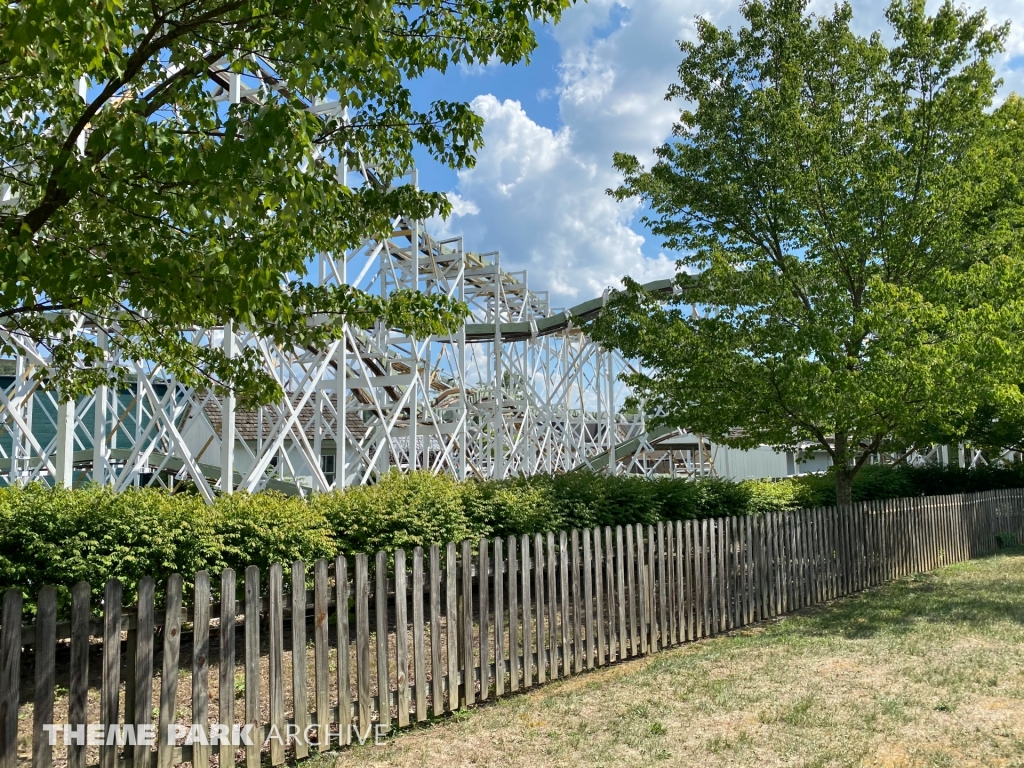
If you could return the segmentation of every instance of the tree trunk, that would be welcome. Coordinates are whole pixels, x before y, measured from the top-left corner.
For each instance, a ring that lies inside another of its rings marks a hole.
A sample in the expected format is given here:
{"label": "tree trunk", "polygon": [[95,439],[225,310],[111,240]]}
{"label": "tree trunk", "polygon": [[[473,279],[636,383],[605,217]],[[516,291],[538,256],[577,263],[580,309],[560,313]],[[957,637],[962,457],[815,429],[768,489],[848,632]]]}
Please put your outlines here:
{"label": "tree trunk", "polygon": [[834,436],[836,500],[838,506],[848,506],[852,504],[852,481],[856,470],[852,467],[848,453],[848,434],[837,430]]}
{"label": "tree trunk", "polygon": [[836,494],[837,504],[841,506],[848,506],[852,504],[852,489],[853,471],[849,468],[838,468],[835,474]]}

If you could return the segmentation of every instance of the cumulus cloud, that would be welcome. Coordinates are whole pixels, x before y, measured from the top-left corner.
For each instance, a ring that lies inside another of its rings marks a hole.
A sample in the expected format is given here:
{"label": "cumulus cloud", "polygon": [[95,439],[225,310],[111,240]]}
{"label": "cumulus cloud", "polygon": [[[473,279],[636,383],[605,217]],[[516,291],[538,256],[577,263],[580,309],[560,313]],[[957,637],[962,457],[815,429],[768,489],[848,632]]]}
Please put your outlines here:
{"label": "cumulus cloud", "polygon": [[[483,93],[473,101],[473,109],[485,119],[484,146],[473,169],[459,173],[457,189],[452,190],[453,216],[439,226],[444,235],[464,234],[467,249],[479,251],[499,250],[504,269],[528,271],[530,288],[550,292],[553,306],[566,306],[597,295],[627,274],[643,282],[673,275],[675,257],[661,253],[652,258],[644,255],[645,236],[638,222],[639,202],[616,202],[604,192],[620,182],[610,163],[614,151],[630,152],[649,162],[652,148],[666,140],[679,106],[663,100],[668,85],[675,80],[679,59],[678,40],[694,38],[696,15],[720,25],[737,27],[741,22],[737,0],[592,0],[569,9],[553,33],[560,50],[559,83],[541,95],[557,98],[562,125],[557,130],[536,123],[518,102]],[[1012,31],[1006,56],[999,60],[1006,90],[1024,90],[1020,75],[1009,68],[1024,50],[1024,31],[1018,23]],[[856,2],[854,9],[857,27],[865,33],[885,27],[884,2]],[[995,0],[988,5],[992,21],[1024,17],[1024,0]],[[830,13],[833,0],[815,0],[811,10]]]}

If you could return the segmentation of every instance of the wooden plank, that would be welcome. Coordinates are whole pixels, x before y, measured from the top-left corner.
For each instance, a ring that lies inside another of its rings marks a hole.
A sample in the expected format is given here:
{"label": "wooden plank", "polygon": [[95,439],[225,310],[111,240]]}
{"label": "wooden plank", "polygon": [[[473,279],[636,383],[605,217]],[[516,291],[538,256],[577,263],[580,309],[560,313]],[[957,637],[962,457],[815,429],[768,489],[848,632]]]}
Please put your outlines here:
{"label": "wooden plank", "polygon": [[819,551],[818,555],[819,569],[819,602],[824,603],[830,599],[829,593],[830,569],[830,557],[831,549],[828,529],[829,515],[827,510],[820,506],[817,510],[817,523]]}
{"label": "wooden plank", "polygon": [[593,669],[595,665],[596,645],[595,641],[594,620],[593,556],[592,551],[592,530],[584,529],[582,533],[583,559],[583,580],[584,600],[583,617],[585,632],[586,652],[586,669]]}
{"label": "wooden plank", "polygon": [[674,528],[676,575],[675,579],[676,589],[677,638],[678,643],[686,642],[687,622],[686,604],[687,586],[685,568],[685,556],[686,550],[684,536],[684,529],[682,521],[675,521]]}
{"label": "wooden plank", "polygon": [[726,631],[728,627],[728,605],[727,601],[728,593],[727,567],[728,563],[726,555],[727,533],[728,528],[725,518],[716,518],[717,540],[717,551],[719,598],[719,631]]}
{"label": "wooden plank", "polygon": [[[119,580],[111,579],[106,582],[104,594],[103,646],[102,675],[100,705],[100,722],[104,727],[104,734],[108,733],[111,726],[117,726],[119,722],[119,701],[121,654],[121,638],[122,586]],[[117,746],[113,744],[105,744],[99,747],[99,760],[100,768],[117,768]],[[200,768],[206,768],[201,763]]]}
{"label": "wooden plank", "polygon": [[622,660],[628,657],[628,631],[626,621],[626,611],[627,595],[625,591],[625,558],[623,532],[621,525],[615,527],[615,570],[616,590],[618,597],[617,603],[618,613],[618,639],[619,643],[618,658]]}
{"label": "wooden plank", "polygon": [[19,703],[23,608],[23,597],[20,589],[11,588],[6,590],[3,597],[2,622],[0,629],[0,767],[5,768],[16,768],[18,761],[18,707]]}
{"label": "wooden plank", "polygon": [[554,532],[548,532],[546,537],[547,573],[547,622],[548,634],[548,671],[549,679],[553,680],[559,678],[559,659],[557,637],[558,624],[557,573]]}
{"label": "wooden plank", "polygon": [[636,656],[640,654],[640,649],[637,624],[638,613],[637,606],[637,582],[635,570],[635,554],[634,531],[633,526],[627,525],[625,529],[626,541],[626,571],[627,575],[626,586],[626,594],[628,607],[629,621],[628,635],[630,643],[630,656]]}
{"label": "wooden plank", "polygon": [[[153,644],[156,621],[154,599],[156,588],[152,577],[145,576],[138,581],[138,602],[135,609],[136,630],[135,635],[135,698],[132,702],[132,714],[125,713],[126,721],[130,716],[135,728],[136,735],[153,732]],[[137,743],[131,753],[131,764],[137,768],[150,768],[152,752],[148,743]],[[231,594],[231,606],[235,605]],[[144,737],[136,740],[145,742]]]}
{"label": "wooden plank", "polygon": [[[518,582],[520,566],[517,550],[517,539],[513,536],[509,536],[507,540],[508,565],[507,569],[509,657],[510,670],[509,679],[509,691],[514,692],[520,689],[521,659],[521,644],[520,639],[523,635],[525,622],[520,619]],[[528,610],[524,614],[528,621]],[[529,660],[525,666],[529,666]]]}
{"label": "wooden plank", "polygon": [[[323,557],[314,562],[314,697],[317,722],[317,748],[325,752],[330,746],[330,725],[332,719],[330,696],[329,622],[329,604],[328,563]],[[339,607],[347,608],[339,603]]]}
{"label": "wooden plank", "polygon": [[738,566],[735,517],[726,517],[722,520],[724,537],[723,552],[725,599],[724,614],[726,618],[726,628],[730,629],[737,626],[738,620],[737,580]]}
{"label": "wooden plank", "polygon": [[697,590],[696,585],[696,575],[694,569],[693,520],[686,520],[683,524],[683,564],[686,575],[686,588],[683,594],[684,598],[683,608],[686,616],[686,640],[695,640],[697,636],[696,603]]}
{"label": "wooden plank", "polygon": [[[218,679],[218,723],[227,726],[229,734],[235,722],[234,699],[236,612],[236,574],[231,568],[224,568],[220,576],[220,603],[218,636],[219,642]],[[219,766],[229,766],[234,764],[234,748],[228,740],[219,745]],[[137,676],[136,691],[142,692],[141,681]],[[140,698],[148,703],[151,694],[147,692]],[[142,709],[140,714],[148,719],[146,710]],[[140,622],[140,643],[143,630]],[[138,657],[141,661],[141,645]],[[136,765],[143,766],[140,760]],[[148,632],[152,636],[152,627]],[[143,702],[138,701],[137,708]]]}
{"label": "wooden plank", "polygon": [[854,504],[854,516],[856,528],[856,537],[855,539],[857,547],[856,562],[857,566],[856,581],[858,591],[863,590],[866,586],[866,571],[867,545],[865,529],[864,508],[865,504]]}
{"label": "wooden plank", "polygon": [[750,536],[750,515],[745,515],[737,518],[737,536],[736,540],[737,552],[739,600],[739,626],[745,626],[751,623],[752,605],[752,588],[750,583],[752,554]]}
{"label": "wooden plank", "polygon": [[742,605],[743,601],[742,588],[742,557],[740,539],[740,519],[736,516],[728,517],[727,534],[727,546],[729,555],[728,564],[730,576],[728,580],[731,594],[729,602],[732,628],[742,626]]}
{"label": "wooden plank", "polygon": [[[261,733],[260,714],[260,693],[261,681],[260,658],[260,569],[252,564],[246,568],[244,585],[245,613],[245,693],[244,712],[245,724],[252,726],[252,732]],[[260,768],[260,744],[254,743],[245,747],[246,768]]]}
{"label": "wooden plank", "polygon": [[776,601],[775,615],[780,615],[788,611],[788,593],[786,556],[788,548],[786,518],[786,512],[775,513],[773,537],[774,551],[774,574]]}
{"label": "wooden plank", "polygon": [[693,637],[694,641],[704,637],[708,634],[708,624],[706,616],[708,603],[707,598],[708,556],[705,547],[704,520],[692,520],[693,553],[694,619],[695,623]]}
{"label": "wooden plank", "polygon": [[465,708],[473,705],[476,699],[474,678],[473,617],[474,613],[473,588],[473,566],[470,540],[464,540],[461,544],[461,559],[460,563],[461,583],[461,606],[459,612],[460,639],[463,656],[462,661],[463,681],[460,705]]}
{"label": "wooden plank", "polygon": [[604,544],[603,548],[604,562],[604,602],[608,644],[608,664],[612,663],[615,658],[616,635],[615,622],[615,580],[614,565],[615,553],[611,543],[611,526],[604,525]]}
{"label": "wooden plank", "polygon": [[708,519],[694,521],[695,550],[696,598],[696,616],[698,625],[696,639],[704,638],[710,634],[709,614],[710,606],[709,593],[710,555],[707,547],[708,529]]}
{"label": "wooden plank", "polygon": [[818,565],[817,557],[819,550],[817,539],[816,514],[816,508],[809,508],[806,513],[807,535],[806,533],[807,545],[808,591],[808,603],[813,606],[819,602],[817,583],[818,575]]}
{"label": "wooden plank", "polygon": [[[158,724],[158,768],[170,768],[173,764],[174,745],[168,738],[168,726],[175,723],[178,676],[180,657],[180,633],[183,581],[180,574],[172,574],[168,580],[165,602],[164,639],[162,660],[160,705]],[[85,584],[83,612],[79,613],[79,619],[86,622],[84,627],[80,627],[78,637],[86,639],[86,647],[79,646],[86,659],[88,650],[88,585]],[[82,723],[85,715],[85,688],[83,679],[81,691]],[[78,669],[75,658],[75,638],[72,642],[72,671]],[[85,752],[83,747],[80,752],[81,764],[75,768],[85,768]],[[71,722],[78,722],[77,718],[72,716]],[[76,700],[73,694],[72,703],[73,708]],[[83,582],[76,586],[76,590],[82,586]]]}
{"label": "wooden plank", "polygon": [[785,548],[787,569],[786,573],[787,587],[787,613],[800,608],[799,540],[798,513],[795,511],[786,513],[786,533]]}
{"label": "wooden plank", "polygon": [[602,547],[600,528],[595,526],[592,530],[594,567],[595,601],[595,614],[596,656],[595,661],[597,666],[603,666],[606,657],[605,634],[605,612],[604,589]]}
{"label": "wooden plank", "polygon": [[755,524],[758,520],[752,516],[748,516],[744,519],[745,525],[745,558],[747,573],[747,623],[749,624],[759,620],[760,606],[760,583],[757,577],[757,565],[760,560],[759,546],[760,542]]}
{"label": "wooden plank", "polygon": [[669,615],[670,631],[670,644],[674,645],[680,643],[680,634],[681,620],[679,602],[680,581],[679,576],[679,555],[677,551],[680,543],[677,539],[675,522],[668,520],[665,524],[666,530],[666,569],[668,581],[668,597],[667,610]]}
{"label": "wooden plank", "polygon": [[[489,620],[490,572],[489,541],[482,537],[478,542],[478,566],[477,570],[478,610],[478,647],[480,675],[480,701],[485,701],[489,698],[490,682],[489,664],[490,658],[490,624]],[[471,612],[468,619],[472,622]]]}
{"label": "wooden plank", "polygon": [[643,528],[641,524],[636,524],[635,529],[636,536],[637,596],[639,611],[639,628],[638,633],[640,644],[640,654],[647,655],[651,650],[649,645],[650,631],[649,624],[650,624],[645,546]]}
{"label": "wooden plank", "polygon": [[572,673],[571,629],[572,625],[569,580],[569,558],[567,536],[566,531],[560,531],[558,539],[558,563],[560,598],[559,614],[560,618],[559,649],[561,656],[562,674],[569,677]]}
{"label": "wooden plank", "polygon": [[817,603],[824,603],[827,599],[827,542],[825,534],[825,525],[824,508],[815,508],[816,553],[817,573]]}
{"label": "wooden plank", "polygon": [[810,588],[811,584],[810,563],[810,552],[808,548],[809,531],[807,525],[807,509],[802,509],[797,514],[797,550],[800,563],[800,571],[797,584],[800,595],[796,603],[801,607],[809,606],[811,601]]}
{"label": "wooden plank", "polygon": [[350,588],[347,559],[340,555],[335,558],[335,589],[337,652],[338,726],[339,724],[338,746],[351,744],[352,724],[352,708],[350,654],[350,635],[349,616]]}
{"label": "wooden plank", "polygon": [[767,614],[767,580],[765,528],[766,517],[763,513],[750,517],[751,529],[750,539],[752,548],[751,568],[752,572],[753,609],[752,621],[757,622],[763,621]]}
{"label": "wooden plank", "polygon": [[[43,726],[54,722],[56,626],[56,590],[50,586],[44,586],[37,595],[35,625],[34,654],[34,675],[32,761],[33,768],[53,768],[52,747]],[[140,596],[140,621],[144,621],[143,601]],[[152,588],[150,587],[150,607],[152,602]],[[8,626],[5,616],[3,628]],[[0,669],[7,669],[1,661]],[[151,586],[153,579],[146,577]],[[16,645],[12,637],[12,649]],[[4,648],[8,648],[5,637]],[[18,637],[17,646],[22,643]],[[18,615],[18,625],[22,618]]]}
{"label": "wooden plank", "polygon": [[429,564],[430,570],[430,634],[432,701],[432,712],[434,717],[440,717],[445,711],[443,684],[445,673],[442,663],[441,600],[441,591],[440,549],[438,544],[433,544],[430,548]]}
{"label": "wooden plank", "polygon": [[787,513],[786,545],[787,549],[787,582],[788,612],[798,610],[801,606],[800,597],[800,555],[798,510]]}
{"label": "wooden plank", "polygon": [[273,563],[269,569],[269,675],[268,679],[269,701],[270,747],[271,765],[281,765],[285,757],[284,740],[286,736],[285,719],[285,693],[283,659],[284,643],[283,614],[284,610],[283,583],[283,569],[280,563]]}
{"label": "wooden plank", "polygon": [[361,742],[370,736],[372,729],[371,719],[372,715],[371,686],[372,673],[370,655],[369,595],[370,591],[367,555],[361,553],[356,555],[354,592],[356,627],[356,672],[358,715],[357,722],[357,738]]}
{"label": "wooden plank", "polygon": [[753,589],[751,582],[752,570],[751,562],[753,557],[751,537],[751,518],[748,514],[739,518],[737,522],[738,528],[738,541],[740,568],[741,601],[740,620],[741,627],[750,624],[753,620],[753,605],[752,601]]}
{"label": "wooden plank", "polygon": [[528,536],[522,535],[520,541],[521,568],[520,579],[522,598],[522,620],[521,624],[523,653],[523,688],[530,688],[533,684],[533,671],[534,667],[533,654],[532,610],[531,599],[531,556]]}
{"label": "wooden plank", "polygon": [[808,601],[812,606],[821,603],[821,556],[822,548],[820,539],[821,531],[818,516],[819,511],[815,506],[807,510],[807,556],[809,575]]}
{"label": "wooden plank", "polygon": [[571,563],[572,575],[571,580],[573,629],[572,633],[573,667],[576,673],[583,672],[583,650],[581,588],[580,582],[581,574],[581,558],[579,534],[579,529],[573,529],[570,542],[571,552]]}
{"label": "wooden plank", "polygon": [[710,577],[708,587],[708,595],[710,606],[710,617],[709,635],[713,636],[718,634],[721,622],[719,593],[720,589],[719,566],[719,555],[720,527],[717,520],[708,520],[704,522],[709,523],[707,544],[709,556],[709,565]]}
{"label": "wooden plank", "polygon": [[394,554],[395,612],[396,634],[396,679],[398,728],[409,726],[409,713],[410,693],[408,677],[409,672],[408,619],[408,592],[406,558],[404,549],[397,549]]}
{"label": "wooden plank", "polygon": [[424,599],[425,584],[424,577],[424,555],[422,547],[418,546],[413,550],[412,586],[413,640],[413,661],[415,692],[415,713],[417,723],[427,720],[427,699],[428,685],[426,673],[425,624]]}
{"label": "wooden plank", "polygon": [[733,558],[734,564],[734,576],[732,582],[734,586],[734,626],[741,627],[746,623],[746,597],[747,591],[745,585],[746,576],[745,557],[745,544],[744,531],[745,517],[733,516],[730,528],[731,532]]}
{"label": "wooden plank", "polygon": [[[194,607],[192,665],[192,724],[199,727],[203,733],[208,733],[209,725],[209,638],[211,593],[209,573],[204,570],[196,573],[194,579]],[[197,741],[193,746],[193,765],[197,768],[208,768],[210,760],[210,747]]]}
{"label": "wooden plank", "polygon": [[805,510],[797,510],[792,514],[794,519],[794,590],[795,608],[799,609],[807,605],[807,587],[808,583],[806,561],[807,557],[806,542],[806,533]]}
{"label": "wooden plank", "polygon": [[504,598],[505,562],[502,539],[495,538],[493,544],[494,555],[493,562],[494,577],[493,582],[493,609],[495,676],[494,674],[495,696],[500,698],[505,692],[505,626],[504,622],[505,610]]}
{"label": "wooden plank", "polygon": [[375,590],[374,594],[376,655],[375,659],[378,697],[378,724],[384,734],[389,733],[391,722],[389,645],[388,640],[389,628],[387,554],[382,551],[375,555]]}
{"label": "wooden plank", "polygon": [[771,514],[771,557],[772,599],[773,603],[772,610],[772,615],[777,617],[783,610],[784,597],[783,591],[781,521],[782,515],[777,512]]}
{"label": "wooden plank", "polygon": [[659,632],[659,648],[666,648],[669,643],[669,633],[667,603],[667,556],[665,530],[664,523],[660,520],[657,525],[657,564]]}
{"label": "wooden plank", "polygon": [[698,626],[695,640],[710,635],[710,553],[707,548],[708,520],[694,520],[695,568],[695,584],[696,588],[695,601],[695,610]]}
{"label": "wooden plank", "polygon": [[293,718],[297,733],[294,740],[295,759],[304,759],[309,753],[307,738],[309,721],[308,712],[306,606],[305,565],[303,561],[294,561],[291,567],[291,612],[292,686]]}
{"label": "wooden plank", "polygon": [[448,542],[444,549],[444,637],[447,647],[447,683],[449,683],[449,694],[447,694],[447,711],[454,712],[459,709],[459,559],[455,542]]}
{"label": "wooden plank", "polygon": [[647,532],[647,591],[648,613],[650,624],[650,632],[649,647],[652,653],[661,647],[661,628],[658,621],[659,616],[658,609],[658,577],[657,536],[654,525],[647,525]]}
{"label": "wooden plank", "polygon": [[533,563],[535,606],[536,676],[536,682],[539,686],[545,682],[546,659],[545,644],[544,575],[544,561],[542,536],[538,533],[534,535]]}
{"label": "wooden plank", "polygon": [[448,677],[448,710],[453,712],[459,708],[459,621],[458,598],[458,562],[456,544],[450,541],[446,546],[445,576],[446,580],[446,601],[445,605]]}

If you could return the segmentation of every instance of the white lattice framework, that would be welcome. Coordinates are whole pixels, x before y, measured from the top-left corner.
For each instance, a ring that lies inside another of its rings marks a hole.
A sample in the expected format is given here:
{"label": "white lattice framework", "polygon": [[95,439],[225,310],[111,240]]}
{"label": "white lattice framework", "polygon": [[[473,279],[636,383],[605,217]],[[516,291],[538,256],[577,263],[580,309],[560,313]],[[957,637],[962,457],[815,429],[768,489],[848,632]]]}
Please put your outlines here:
{"label": "white lattice framework", "polygon": [[[119,392],[104,387],[77,403],[59,404],[57,393],[34,377],[48,362],[36,349],[23,345],[0,390],[3,423],[0,438],[0,469],[6,482],[23,483],[44,477],[75,486],[89,479],[121,489],[135,485],[174,485],[190,479],[208,499],[216,490],[277,488],[299,493],[370,482],[391,468],[447,473],[460,478],[499,478],[520,474],[563,472],[586,466],[607,468],[611,456],[620,471],[636,471],[618,448],[645,436],[644,417],[620,412],[626,392],[618,377],[629,363],[594,343],[574,323],[604,302],[589,302],[568,312],[553,312],[544,293],[530,289],[526,274],[502,271],[498,254],[468,253],[460,239],[437,241],[418,222],[398,218],[388,239],[367,241],[355,251],[320,255],[308,278],[326,284],[346,283],[381,296],[402,288],[443,294],[463,300],[471,310],[471,320],[450,337],[409,338],[380,325],[370,333],[346,325],[343,338],[320,350],[278,347],[240,327],[190,329],[191,342],[235,352],[243,346],[255,347],[287,395],[283,403],[241,413],[230,398],[188,388],[148,361],[129,361],[135,385]],[[80,324],[80,330],[103,346],[109,329]]]}

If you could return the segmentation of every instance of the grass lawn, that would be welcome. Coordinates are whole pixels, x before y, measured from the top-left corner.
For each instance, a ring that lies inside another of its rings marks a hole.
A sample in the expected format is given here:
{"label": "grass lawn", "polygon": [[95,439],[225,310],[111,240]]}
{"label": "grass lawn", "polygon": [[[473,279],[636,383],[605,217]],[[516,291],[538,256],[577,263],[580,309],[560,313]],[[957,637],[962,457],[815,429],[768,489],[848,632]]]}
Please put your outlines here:
{"label": "grass lawn", "polygon": [[563,681],[397,735],[384,746],[365,746],[315,759],[316,768],[359,766],[637,766],[660,765],[729,766],[866,766],[915,767],[1024,766],[1024,548],[1006,554],[907,579],[772,622]]}

